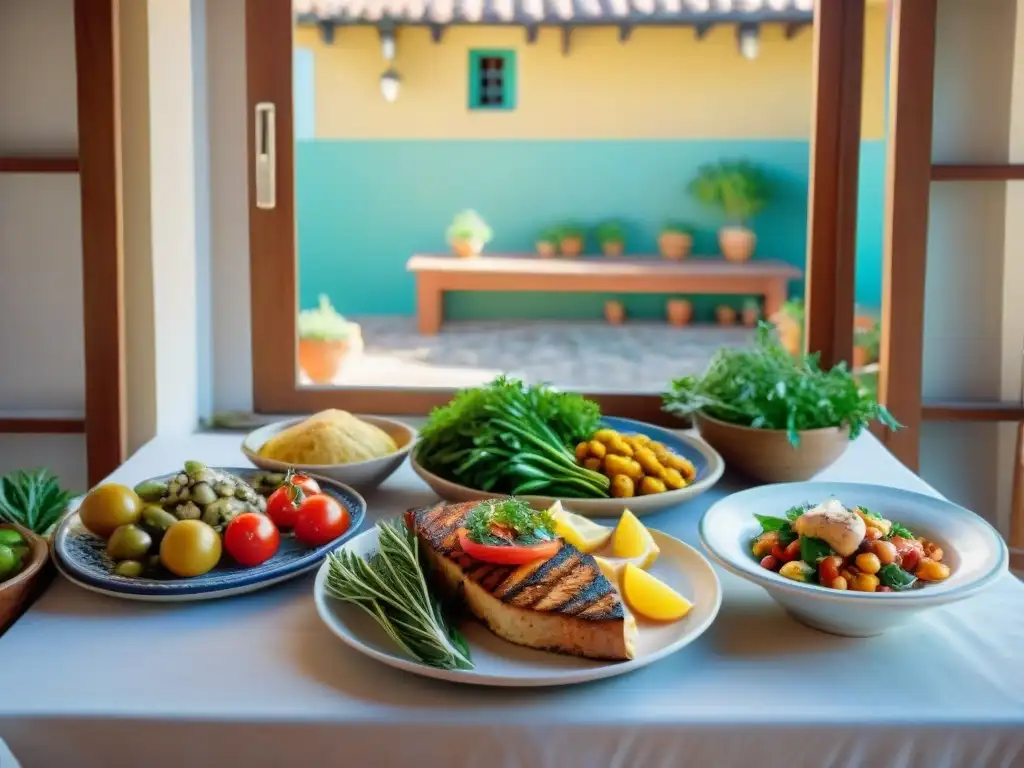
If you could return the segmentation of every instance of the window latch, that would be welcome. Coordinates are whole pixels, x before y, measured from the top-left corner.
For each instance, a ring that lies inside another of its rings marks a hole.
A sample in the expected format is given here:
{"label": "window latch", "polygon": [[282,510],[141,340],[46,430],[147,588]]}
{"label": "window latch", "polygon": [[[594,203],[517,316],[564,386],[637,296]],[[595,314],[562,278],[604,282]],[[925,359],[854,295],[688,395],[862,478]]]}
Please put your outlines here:
{"label": "window latch", "polygon": [[255,182],[256,208],[264,210],[270,210],[276,208],[276,145],[275,122],[276,108],[273,102],[259,102],[255,108]]}

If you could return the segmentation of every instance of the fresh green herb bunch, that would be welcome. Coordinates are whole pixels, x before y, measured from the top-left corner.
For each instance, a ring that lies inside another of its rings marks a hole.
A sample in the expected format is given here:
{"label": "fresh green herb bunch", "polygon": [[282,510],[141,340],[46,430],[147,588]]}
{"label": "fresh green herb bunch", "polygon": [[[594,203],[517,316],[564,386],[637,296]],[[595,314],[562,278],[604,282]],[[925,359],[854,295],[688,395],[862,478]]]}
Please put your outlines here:
{"label": "fresh green herb bunch", "polygon": [[348,337],[351,332],[351,323],[347,320],[334,309],[328,296],[321,294],[317,308],[304,310],[300,312],[297,325],[300,338],[309,340],[330,341],[342,340]]}
{"label": "fresh green herb bunch", "polygon": [[502,545],[508,542],[493,533],[493,525],[510,530],[517,544],[528,546],[552,540],[555,534],[556,524],[550,512],[546,510],[540,511],[532,509],[526,501],[509,498],[500,500],[489,500],[474,507],[466,518],[466,526],[469,538],[476,543],[491,545]]}
{"label": "fresh green herb bunch", "polygon": [[804,355],[794,358],[780,344],[770,325],[759,322],[753,349],[722,348],[714,356],[702,376],[689,376],[674,380],[663,397],[665,411],[684,416],[699,412],[726,422],[759,429],[786,430],[791,445],[798,446],[800,430],[847,426],[853,440],[874,420],[892,429],[901,427],[884,406],[880,405],[866,389],[862,388],[843,363],[825,372],[819,368],[817,355]]}
{"label": "fresh green herb bunch", "polygon": [[700,167],[697,176],[689,185],[689,191],[699,202],[708,207],[720,209],[727,219],[738,224],[746,224],[769,203],[772,195],[771,186],[763,170],[752,162],[742,160],[706,164]]}
{"label": "fresh green herb bunch", "polygon": [[669,221],[664,223],[661,231],[664,233],[673,233],[690,235],[692,237],[695,232],[695,228],[691,225],[687,223],[678,221]]}
{"label": "fresh green herb bunch", "polygon": [[63,516],[73,495],[61,487],[58,478],[45,469],[15,471],[0,478],[0,521],[8,523],[16,523],[44,537],[49,535]]}
{"label": "fresh green herb bunch", "polygon": [[558,227],[548,227],[540,232],[537,238],[537,242],[548,243],[555,245],[561,240],[562,234],[562,230]]}
{"label": "fresh green herb bunch", "polygon": [[419,540],[399,521],[382,521],[377,524],[379,550],[367,559],[344,548],[328,555],[328,571],[325,584],[326,592],[334,598],[355,604],[372,616],[406,654],[428,665],[444,669],[473,669],[468,643],[445,616],[440,602],[430,590],[419,549]]}
{"label": "fresh green herb bunch", "polygon": [[484,245],[491,241],[494,232],[484,219],[474,210],[469,209],[457,213],[448,228],[446,234],[449,242],[457,240],[477,241]]}
{"label": "fresh green herb bunch", "polygon": [[596,240],[603,245],[607,243],[625,243],[625,226],[622,222],[611,220],[600,223],[595,230]]}
{"label": "fresh green herb bunch", "polygon": [[500,376],[487,385],[458,392],[449,404],[433,410],[420,434],[415,456],[422,466],[444,478],[479,490],[513,495],[534,494],[583,498],[607,496],[610,481],[607,477],[577,465],[571,446],[591,437],[599,426],[601,415],[597,405],[578,394],[558,392],[545,385],[526,386],[522,381]]}

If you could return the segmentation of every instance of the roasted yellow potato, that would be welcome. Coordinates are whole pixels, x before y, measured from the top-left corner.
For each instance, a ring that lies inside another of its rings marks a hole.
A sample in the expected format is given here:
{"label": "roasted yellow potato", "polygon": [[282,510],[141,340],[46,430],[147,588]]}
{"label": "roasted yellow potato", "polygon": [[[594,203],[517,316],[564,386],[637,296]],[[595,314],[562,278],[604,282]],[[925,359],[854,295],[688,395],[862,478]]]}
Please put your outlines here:
{"label": "roasted yellow potato", "polygon": [[639,488],[640,495],[647,495],[661,493],[667,490],[665,483],[659,478],[648,475],[642,479]]}
{"label": "roasted yellow potato", "polygon": [[628,498],[634,496],[635,490],[633,479],[623,474],[616,474],[611,477],[611,481],[610,492],[612,497],[619,498]]}
{"label": "roasted yellow potato", "polygon": [[684,487],[688,484],[679,471],[665,466],[658,478],[670,489],[679,489]]}
{"label": "roasted yellow potato", "polygon": [[644,470],[646,474],[659,477],[664,468],[657,458],[653,451],[649,447],[645,447],[638,450],[635,458]]}
{"label": "roasted yellow potato", "polygon": [[614,430],[605,428],[597,431],[590,440],[581,442],[574,447],[577,463],[593,471],[601,472],[612,480],[610,492],[613,497],[620,498],[659,493],[686,487],[696,476],[695,467],[690,461],[669,451],[663,444],[642,434],[625,435]]}
{"label": "roasted yellow potato", "polygon": [[584,441],[577,444],[574,451],[576,460],[578,463],[582,463],[589,455],[589,448],[590,444],[588,441]]}
{"label": "roasted yellow potato", "polygon": [[621,437],[615,430],[604,428],[606,429],[601,429],[595,432],[592,439],[605,444],[616,438]]}
{"label": "roasted yellow potato", "polygon": [[602,460],[603,459],[591,456],[584,459],[582,464],[585,468],[596,472],[600,472],[602,468]]}
{"label": "roasted yellow potato", "polygon": [[588,445],[589,447],[589,455],[602,460],[608,452],[605,444],[595,440],[591,440]]}

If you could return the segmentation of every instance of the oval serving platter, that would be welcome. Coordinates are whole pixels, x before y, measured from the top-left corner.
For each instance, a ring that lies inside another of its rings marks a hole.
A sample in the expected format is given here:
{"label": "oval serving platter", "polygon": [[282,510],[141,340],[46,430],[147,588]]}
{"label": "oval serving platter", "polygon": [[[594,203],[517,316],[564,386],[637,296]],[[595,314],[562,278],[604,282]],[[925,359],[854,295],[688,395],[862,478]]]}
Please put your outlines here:
{"label": "oval serving platter", "polygon": [[[602,426],[627,434],[642,434],[662,443],[671,451],[689,460],[694,464],[697,474],[694,483],[684,488],[656,494],[626,498],[561,498],[575,512],[588,517],[617,518],[626,506],[637,516],[651,514],[685,502],[703,493],[715,485],[722,476],[725,466],[724,460],[711,446],[697,436],[681,434],[647,423],[619,417],[603,417]],[[470,488],[440,477],[426,469],[419,463],[414,449],[410,456],[410,465],[429,487],[443,499],[452,502],[479,501],[494,497],[494,493]],[[522,498],[536,508],[550,507],[556,499],[552,497],[525,494]]]}
{"label": "oval serving platter", "polygon": [[[268,561],[258,566],[247,568],[234,564],[226,553],[213,570],[201,576],[185,579],[126,578],[111,572],[112,563],[105,553],[105,542],[86,530],[78,519],[77,505],[81,499],[76,499],[75,507],[62,521],[54,535],[51,546],[53,559],[59,572],[69,580],[82,588],[122,599],[159,602],[182,602],[215,599],[252,592],[296,577],[318,568],[328,553],[342,545],[359,532],[366,515],[366,502],[356,491],[347,486],[324,477],[314,476],[323,491],[345,505],[349,512],[351,525],[344,534],[331,542],[316,548],[306,547],[287,534],[282,534],[279,551]],[[218,468],[248,481],[258,472],[253,468]],[[152,479],[162,481],[169,480],[175,472]]]}
{"label": "oval serving platter", "polygon": [[[417,675],[461,684],[500,687],[540,687],[569,685],[623,675],[663,659],[697,640],[713,623],[721,606],[722,590],[718,577],[709,561],[695,548],[665,533],[649,529],[661,551],[650,572],[692,601],[693,607],[688,615],[679,621],[668,623],[654,622],[637,618],[638,631],[635,658],[622,661],[599,661],[518,646],[494,635],[479,621],[468,617],[458,625],[468,644],[474,665],[473,670],[447,670],[429,666],[404,654],[380,626],[362,608],[335,599],[328,594],[325,585],[330,563],[325,562],[318,572],[314,585],[314,599],[319,616],[333,634],[355,651],[394,668]],[[345,549],[365,558],[377,550],[378,528],[371,528],[345,544]]]}

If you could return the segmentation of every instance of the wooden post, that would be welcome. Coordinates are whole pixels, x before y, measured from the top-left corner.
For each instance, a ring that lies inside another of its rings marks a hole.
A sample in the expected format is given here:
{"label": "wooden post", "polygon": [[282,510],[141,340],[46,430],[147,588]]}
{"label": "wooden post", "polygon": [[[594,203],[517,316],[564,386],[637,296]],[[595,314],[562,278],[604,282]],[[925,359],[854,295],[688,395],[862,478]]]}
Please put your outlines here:
{"label": "wooden post", "polygon": [[127,443],[126,420],[123,239],[120,112],[119,0],[75,0],[74,11],[75,26],[82,235],[87,469],[90,485],[100,482],[125,460]]}
{"label": "wooden post", "polygon": [[806,349],[819,353],[822,366],[829,367],[841,361],[852,363],[856,248],[857,204],[860,147],[865,0],[817,0],[814,28],[813,57],[813,123],[809,201],[806,318]]}
{"label": "wooden post", "polygon": [[914,472],[918,469],[921,414],[924,310],[931,163],[937,3],[933,0],[893,0],[888,131],[888,144],[882,292],[882,325],[880,359],[879,398],[905,428],[885,435],[887,448]]}

